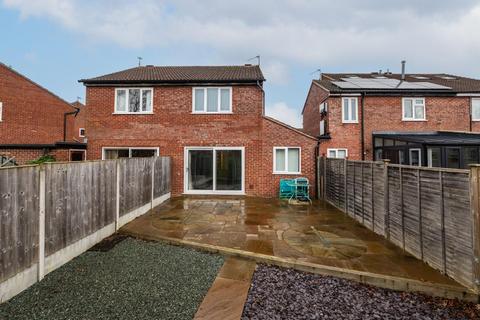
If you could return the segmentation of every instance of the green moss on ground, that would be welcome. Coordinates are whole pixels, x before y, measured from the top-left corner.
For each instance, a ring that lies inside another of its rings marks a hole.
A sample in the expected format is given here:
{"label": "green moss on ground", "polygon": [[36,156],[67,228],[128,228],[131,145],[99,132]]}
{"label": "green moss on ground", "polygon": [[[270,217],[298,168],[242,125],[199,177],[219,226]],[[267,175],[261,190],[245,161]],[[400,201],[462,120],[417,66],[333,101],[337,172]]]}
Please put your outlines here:
{"label": "green moss on ground", "polygon": [[89,251],[76,258],[64,266],[49,274],[40,282],[0,306],[0,319],[177,319],[192,319],[197,309],[214,280],[223,262],[223,257],[156,242],[148,242],[127,238],[108,252]]}

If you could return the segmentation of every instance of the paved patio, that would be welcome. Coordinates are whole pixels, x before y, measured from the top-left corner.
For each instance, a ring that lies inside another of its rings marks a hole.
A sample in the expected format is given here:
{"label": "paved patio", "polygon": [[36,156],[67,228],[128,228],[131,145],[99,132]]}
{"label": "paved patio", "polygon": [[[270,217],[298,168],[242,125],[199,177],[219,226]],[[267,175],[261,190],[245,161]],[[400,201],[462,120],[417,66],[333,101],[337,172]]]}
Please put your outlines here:
{"label": "paved patio", "polygon": [[154,209],[152,213],[142,216],[122,228],[121,232],[146,239],[170,239],[239,250],[243,252],[283,258],[293,261],[340,268],[431,283],[442,286],[463,288],[458,284],[385,240],[351,219],[335,208],[323,202],[315,201],[312,206],[295,206],[276,199],[212,197],[177,197]]}

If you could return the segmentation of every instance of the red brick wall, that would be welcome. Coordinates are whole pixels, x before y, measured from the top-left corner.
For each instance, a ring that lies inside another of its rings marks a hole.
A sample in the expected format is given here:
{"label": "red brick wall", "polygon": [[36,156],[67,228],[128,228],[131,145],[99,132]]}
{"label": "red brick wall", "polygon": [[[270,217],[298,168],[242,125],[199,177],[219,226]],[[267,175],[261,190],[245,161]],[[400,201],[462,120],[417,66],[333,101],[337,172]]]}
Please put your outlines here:
{"label": "red brick wall", "polygon": [[[470,131],[470,97],[425,97],[426,113],[426,121],[402,121],[402,97],[370,97],[365,97],[365,156],[367,160],[373,158],[372,132],[377,131],[436,131],[441,130]],[[359,110],[358,114],[359,124],[348,124],[342,123],[341,102],[341,97],[329,97],[328,124],[329,132],[332,139],[321,142],[320,153],[325,155],[328,148],[347,148],[349,159],[361,159],[361,138],[360,134],[361,112],[361,97],[358,97]],[[472,122],[473,131],[480,131],[480,122]]]}
{"label": "red brick wall", "polygon": [[[54,142],[63,140],[63,116],[65,112],[69,112],[74,110],[69,104],[0,63],[0,100],[3,104],[3,120],[0,124],[0,144],[53,144]],[[72,141],[73,135],[73,119],[71,116],[67,125],[69,131],[67,137]]]}
{"label": "red brick wall", "polygon": [[81,128],[85,128],[85,117],[86,113],[85,106],[80,103],[76,102],[71,104],[74,105],[72,106],[79,108],[80,110],[76,117],[74,117],[74,128],[73,132],[74,136],[74,139],[80,142],[83,142],[86,136],[86,134],[85,133],[85,137],[80,137],[79,133],[79,129]]}
{"label": "red brick wall", "polygon": [[319,106],[324,100],[328,98],[329,92],[317,85],[316,83],[312,82],[305,104],[303,112],[303,131],[315,137],[320,136],[320,126],[321,116],[319,110]]}
{"label": "red brick wall", "polygon": [[[248,86],[234,86],[232,94],[233,114],[215,115],[192,114],[192,88],[184,86],[154,87],[153,114],[145,115],[114,115],[114,87],[87,87],[86,128],[88,139],[88,159],[101,159],[102,147],[120,146],[147,147],[160,147],[160,155],[172,157],[172,191],[175,196],[184,192],[184,146],[226,146],[245,147],[245,190],[248,195],[274,196],[278,187],[273,182],[278,178],[273,176],[273,158],[262,152],[264,139],[262,109],[262,91],[255,85]],[[269,136],[274,136],[285,130],[269,124],[266,129]],[[297,135],[304,136],[289,130],[288,134],[279,135],[279,140],[283,136],[292,138]],[[307,148],[305,152],[305,159],[312,148]],[[268,163],[268,171],[263,167],[262,163]]]}
{"label": "red brick wall", "polygon": [[69,150],[67,149],[8,149],[0,149],[0,155],[11,157],[15,157],[15,160],[18,165],[25,165],[28,161],[35,160],[44,155],[49,154],[55,157],[56,161],[69,161]]}

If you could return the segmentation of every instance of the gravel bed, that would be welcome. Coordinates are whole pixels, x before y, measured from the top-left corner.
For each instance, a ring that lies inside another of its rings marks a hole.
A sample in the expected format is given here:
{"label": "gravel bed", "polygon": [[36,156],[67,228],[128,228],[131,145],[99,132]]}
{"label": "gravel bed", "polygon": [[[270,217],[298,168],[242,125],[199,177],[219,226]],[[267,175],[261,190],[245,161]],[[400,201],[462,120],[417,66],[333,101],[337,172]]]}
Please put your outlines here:
{"label": "gravel bed", "polygon": [[453,300],[432,297],[414,293],[406,293],[374,287],[339,278],[324,276],[288,269],[263,265],[258,265],[253,277],[250,289],[241,319],[406,319],[480,319],[480,305]]}
{"label": "gravel bed", "polygon": [[47,275],[46,278],[4,304],[0,305],[0,319],[183,319],[192,319],[197,309],[214,280],[223,262],[223,257],[156,242],[148,242],[128,238],[118,243],[108,251],[88,251],[62,267]]}

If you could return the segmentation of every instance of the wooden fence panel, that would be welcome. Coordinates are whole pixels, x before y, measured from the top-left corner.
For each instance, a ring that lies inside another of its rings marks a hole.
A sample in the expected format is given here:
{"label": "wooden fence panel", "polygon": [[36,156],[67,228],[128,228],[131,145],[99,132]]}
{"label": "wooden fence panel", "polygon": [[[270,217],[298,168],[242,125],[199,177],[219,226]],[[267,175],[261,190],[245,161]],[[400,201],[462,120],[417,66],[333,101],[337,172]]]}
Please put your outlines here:
{"label": "wooden fence panel", "polygon": [[339,208],[344,208],[345,203],[344,178],[344,161],[341,159],[326,159],[326,163],[327,171],[325,174],[325,178],[328,182],[326,188],[326,196],[329,201],[333,204]]}
{"label": "wooden fence panel", "polygon": [[354,172],[354,177],[355,181],[353,186],[354,190],[354,218],[358,221],[362,222],[363,210],[362,212],[363,186],[362,167],[361,163],[357,162],[353,162]]}
{"label": "wooden fence panel", "polygon": [[115,187],[116,171],[116,166],[114,161],[89,162],[50,164],[45,165],[46,188],[45,207],[45,251],[47,256],[52,254],[114,222],[115,216],[115,201],[116,191]]}
{"label": "wooden fence panel", "polygon": [[446,267],[446,273],[451,276],[455,276],[457,280],[462,283],[467,283],[471,282],[473,265],[472,254],[473,250],[472,243],[472,226],[473,222],[470,210],[470,193],[469,174],[443,172],[443,179],[444,213],[445,237]]}
{"label": "wooden fence panel", "polygon": [[402,204],[403,212],[403,226],[404,224],[403,235],[406,252],[407,251],[416,257],[422,260],[422,252],[420,242],[420,236],[421,232],[420,227],[421,208],[420,208],[419,169],[417,168],[402,168],[402,194],[403,206]]}
{"label": "wooden fence panel", "polygon": [[353,218],[355,217],[355,170],[354,163],[347,161],[346,164],[347,165],[346,188],[346,201],[347,205],[346,206],[348,215]]}
{"label": "wooden fence panel", "polygon": [[39,167],[20,167],[13,169],[0,169],[0,282],[1,282],[30,267],[38,261],[38,227],[39,221],[38,217],[39,207]]}
{"label": "wooden fence panel", "polygon": [[170,162],[170,158],[166,157],[159,157],[154,159],[154,176],[155,174],[154,183],[154,197],[156,198],[161,196],[169,192],[170,192],[171,185]]}
{"label": "wooden fence panel", "polygon": [[373,214],[374,226],[373,231],[381,235],[385,236],[385,182],[384,175],[385,167],[383,164],[379,164],[375,163],[373,166],[374,178],[373,176],[374,192],[374,203],[373,207],[374,209]]}
{"label": "wooden fence panel", "polygon": [[388,193],[389,209],[388,213],[389,215],[389,221],[387,221],[387,227],[389,230],[389,236],[391,241],[402,248],[404,247],[403,240],[403,214],[402,193],[401,168],[395,167],[388,167],[388,187],[389,195]]}
{"label": "wooden fence panel", "polygon": [[371,230],[373,230],[373,208],[374,204],[373,193],[373,163],[362,163],[363,181],[362,206],[363,210],[362,218],[362,222],[365,226]]}
{"label": "wooden fence panel", "polygon": [[124,159],[120,164],[120,217],[131,211],[149,203],[151,201],[152,179],[151,172],[154,159],[150,158],[133,158],[129,159]]}

